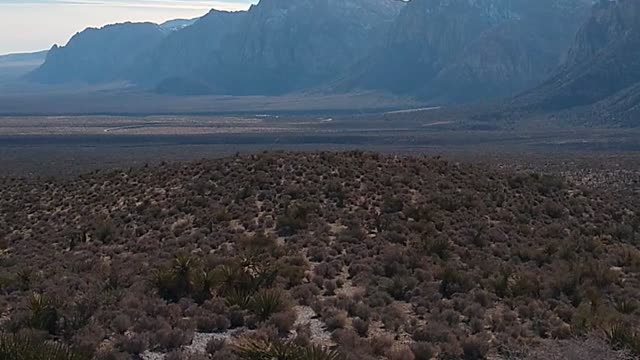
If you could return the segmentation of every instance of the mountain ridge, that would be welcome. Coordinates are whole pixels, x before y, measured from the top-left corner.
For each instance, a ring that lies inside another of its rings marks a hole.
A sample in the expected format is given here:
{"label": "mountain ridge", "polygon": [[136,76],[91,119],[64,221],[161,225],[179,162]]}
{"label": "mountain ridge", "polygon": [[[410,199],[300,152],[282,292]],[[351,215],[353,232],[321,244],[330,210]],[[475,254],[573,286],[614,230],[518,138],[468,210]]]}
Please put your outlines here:
{"label": "mountain ridge", "polygon": [[618,123],[628,123],[639,115],[638,106],[640,99],[640,3],[633,0],[619,0],[614,2],[601,0],[594,8],[591,17],[582,27],[568,53],[567,61],[548,80],[538,87],[526,92],[514,100],[515,105],[523,108],[548,111],[556,111],[574,108],[586,107],[586,111]]}

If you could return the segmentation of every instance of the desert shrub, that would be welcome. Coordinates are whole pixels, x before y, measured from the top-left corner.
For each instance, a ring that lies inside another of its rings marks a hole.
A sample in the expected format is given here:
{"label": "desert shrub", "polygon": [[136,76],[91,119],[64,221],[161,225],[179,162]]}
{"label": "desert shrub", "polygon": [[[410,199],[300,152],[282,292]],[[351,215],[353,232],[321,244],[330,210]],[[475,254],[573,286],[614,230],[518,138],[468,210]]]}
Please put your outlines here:
{"label": "desert shrub", "polygon": [[289,334],[293,328],[294,325],[297,318],[297,314],[293,311],[286,311],[282,312],[276,313],[271,316],[269,323],[276,327],[276,328],[281,335],[285,336]]}
{"label": "desert shrub", "polygon": [[114,330],[115,331],[120,334],[124,334],[131,326],[131,321],[130,319],[127,315],[123,314],[119,314],[112,320],[111,325]]}
{"label": "desert shrub", "polygon": [[544,204],[544,212],[550,217],[554,219],[559,219],[563,217],[564,215],[565,209],[562,205],[552,201],[546,201]]}
{"label": "desert shrub", "polygon": [[410,347],[406,345],[400,346],[395,346],[388,350],[386,354],[387,359],[392,360],[415,360],[414,354]]}
{"label": "desert shrub", "polygon": [[187,345],[191,343],[193,336],[193,334],[187,331],[177,328],[167,328],[169,327],[158,330],[155,335],[155,341],[162,349],[169,350],[177,349],[184,345]]}
{"label": "desert shrub", "polygon": [[440,236],[433,238],[430,235],[426,236],[423,235],[421,246],[422,251],[427,254],[433,256],[438,256],[441,260],[446,260],[450,257],[451,246],[450,241],[446,237]]}
{"label": "desert shrub", "polygon": [[222,351],[226,344],[226,341],[223,339],[219,339],[213,338],[207,343],[206,348],[206,353],[210,355],[214,355]]}
{"label": "desert shrub", "polygon": [[400,212],[403,210],[404,204],[401,198],[388,196],[383,199],[382,210],[383,212],[388,214]]}
{"label": "desert shrub", "polygon": [[114,240],[115,234],[115,229],[110,221],[106,221],[100,223],[97,227],[95,234],[96,239],[101,242],[106,244]]}
{"label": "desert shrub", "polygon": [[448,266],[440,275],[440,291],[443,296],[447,298],[451,297],[454,294],[467,291],[469,289],[470,285],[467,278],[460,272]]}
{"label": "desert shrub", "polygon": [[357,318],[352,320],[352,324],[354,329],[359,336],[362,337],[366,338],[368,336],[370,323],[367,321]]}
{"label": "desert shrub", "polygon": [[316,206],[302,202],[296,202],[292,204],[287,204],[284,214],[278,217],[276,223],[276,229],[280,234],[285,236],[294,234],[301,230],[308,228],[308,216],[313,212],[317,210]]}
{"label": "desert shrub", "polygon": [[325,295],[330,296],[336,295],[335,294],[335,292],[337,288],[337,284],[335,280],[325,280],[323,283],[323,288],[326,290]]}
{"label": "desert shrub", "polygon": [[435,357],[436,351],[432,345],[426,342],[416,342],[412,344],[411,343],[410,348],[413,353],[415,360],[430,360]]}
{"label": "desert shrub", "polygon": [[391,283],[387,286],[386,291],[396,300],[403,301],[409,299],[411,291],[413,291],[419,282],[414,277],[409,277],[395,276],[391,281]]}
{"label": "desert shrub", "polygon": [[121,350],[127,353],[136,357],[143,353],[149,346],[147,338],[142,335],[139,334],[131,336],[123,336],[119,337],[117,343],[117,347]]}
{"label": "desert shrub", "polygon": [[462,342],[463,358],[466,360],[480,360],[485,359],[487,354],[489,350],[489,344],[485,341],[476,337],[472,337],[467,339]]}
{"label": "desert shrub", "polygon": [[347,317],[345,313],[341,311],[334,310],[327,313],[324,317],[325,324],[328,330],[331,331],[338,329],[344,329],[347,323]]}
{"label": "desert shrub", "polygon": [[379,335],[370,339],[370,343],[371,349],[373,354],[377,356],[382,356],[395,344],[395,340],[391,336],[385,335]]}
{"label": "desert shrub", "polygon": [[231,323],[227,316],[218,314],[214,314],[210,316],[199,316],[195,318],[196,326],[198,331],[207,333],[218,332],[223,332],[231,327]]}

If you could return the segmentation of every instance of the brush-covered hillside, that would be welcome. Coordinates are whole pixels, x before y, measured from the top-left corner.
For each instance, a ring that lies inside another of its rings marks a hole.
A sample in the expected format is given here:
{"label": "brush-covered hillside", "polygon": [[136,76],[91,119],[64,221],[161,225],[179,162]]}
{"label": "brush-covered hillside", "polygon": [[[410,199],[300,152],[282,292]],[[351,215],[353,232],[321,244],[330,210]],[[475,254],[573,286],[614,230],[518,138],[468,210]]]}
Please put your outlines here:
{"label": "brush-covered hillside", "polygon": [[0,179],[0,297],[1,321],[0,356],[14,356],[22,351],[55,353],[55,359],[251,359],[379,359],[402,360],[453,359],[633,359],[639,352],[640,236],[639,199],[588,188],[551,176],[456,163],[437,158],[387,156],[350,151],[346,153],[273,153],[118,171],[101,171],[66,180]]}

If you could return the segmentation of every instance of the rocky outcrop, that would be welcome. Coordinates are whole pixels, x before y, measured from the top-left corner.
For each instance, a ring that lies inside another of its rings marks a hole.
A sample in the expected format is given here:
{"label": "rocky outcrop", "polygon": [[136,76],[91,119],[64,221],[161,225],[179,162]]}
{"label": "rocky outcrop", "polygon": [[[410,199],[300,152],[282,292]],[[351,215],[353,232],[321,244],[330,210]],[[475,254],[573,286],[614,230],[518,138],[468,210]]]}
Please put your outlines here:
{"label": "rocky outcrop", "polygon": [[439,102],[459,102],[514,94],[542,81],[559,63],[580,24],[588,16],[589,0],[544,0],[540,1],[510,0],[414,0],[406,6],[393,26],[384,46],[354,75],[346,77],[347,87],[374,88],[416,95]]}
{"label": "rocky outcrop", "polygon": [[638,101],[640,101],[640,2],[633,0],[610,1],[600,1],[594,8],[592,15],[579,31],[564,63],[552,77],[541,85],[517,98],[514,103],[521,107],[535,110],[554,111],[589,106],[595,117],[600,117],[609,121],[628,124],[638,111]]}

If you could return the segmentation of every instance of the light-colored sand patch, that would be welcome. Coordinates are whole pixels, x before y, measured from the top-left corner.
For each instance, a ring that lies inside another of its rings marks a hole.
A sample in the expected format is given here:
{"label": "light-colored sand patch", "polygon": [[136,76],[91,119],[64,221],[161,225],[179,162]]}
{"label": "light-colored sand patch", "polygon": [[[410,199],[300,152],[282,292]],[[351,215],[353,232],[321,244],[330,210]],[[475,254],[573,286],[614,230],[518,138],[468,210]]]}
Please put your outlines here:
{"label": "light-colored sand patch", "polygon": [[[311,333],[311,341],[315,344],[327,347],[336,345],[331,338],[331,333],[326,330],[326,326],[322,321],[317,318],[318,316],[312,308],[308,306],[295,306],[294,310],[298,316],[293,326],[304,326],[308,325]],[[292,336],[295,336],[295,331],[294,329]]]}

